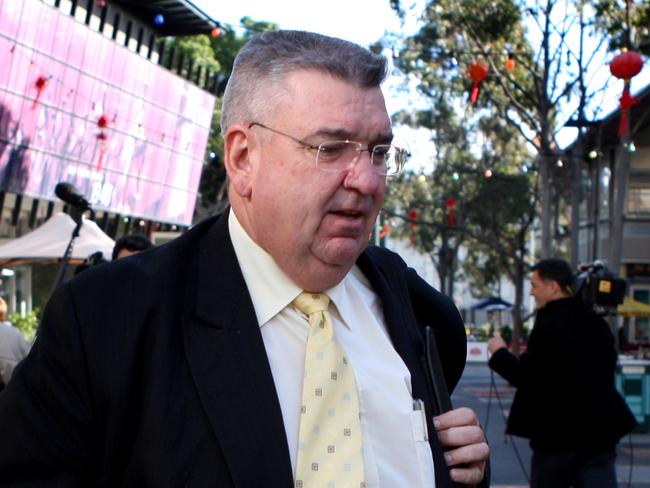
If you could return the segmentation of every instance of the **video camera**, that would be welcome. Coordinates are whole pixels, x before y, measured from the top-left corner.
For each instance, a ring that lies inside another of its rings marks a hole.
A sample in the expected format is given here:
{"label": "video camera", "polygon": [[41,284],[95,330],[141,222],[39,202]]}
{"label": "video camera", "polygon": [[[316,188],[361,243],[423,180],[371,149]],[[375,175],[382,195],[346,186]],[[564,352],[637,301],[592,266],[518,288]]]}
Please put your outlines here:
{"label": "video camera", "polygon": [[626,280],[618,277],[608,269],[604,265],[601,261],[597,260],[591,263],[581,264],[575,277],[573,283],[573,289],[576,297],[580,299],[586,309],[602,315],[612,312],[623,302],[626,290]]}

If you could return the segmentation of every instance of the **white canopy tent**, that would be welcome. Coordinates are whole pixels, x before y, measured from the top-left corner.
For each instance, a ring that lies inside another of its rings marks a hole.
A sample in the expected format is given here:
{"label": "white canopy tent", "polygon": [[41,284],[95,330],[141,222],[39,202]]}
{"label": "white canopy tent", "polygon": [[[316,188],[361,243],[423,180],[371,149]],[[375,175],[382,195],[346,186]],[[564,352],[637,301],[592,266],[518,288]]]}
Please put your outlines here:
{"label": "white canopy tent", "polygon": [[[68,214],[62,213],[57,213],[33,231],[23,236],[0,246],[0,266],[14,266],[39,262],[53,262],[61,259],[66,249],[76,224]],[[114,241],[100,229],[94,221],[83,218],[83,222],[79,235],[75,241],[70,260],[80,262],[87,258],[91,254],[101,251],[106,259],[110,260]]]}

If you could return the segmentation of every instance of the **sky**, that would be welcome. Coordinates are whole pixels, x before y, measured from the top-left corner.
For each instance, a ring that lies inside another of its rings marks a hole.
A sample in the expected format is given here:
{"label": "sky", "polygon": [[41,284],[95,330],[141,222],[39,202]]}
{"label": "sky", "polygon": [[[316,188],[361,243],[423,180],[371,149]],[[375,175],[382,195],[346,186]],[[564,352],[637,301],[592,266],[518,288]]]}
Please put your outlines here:
{"label": "sky", "polygon": [[192,0],[192,2],[217,21],[235,26],[239,25],[242,17],[247,16],[256,21],[270,21],[276,23],[283,29],[295,29],[312,31],[345,39],[367,46],[377,41],[386,31],[399,29],[399,20],[390,7],[388,0],[329,0],[325,1],[293,0],[270,1],[266,0]]}

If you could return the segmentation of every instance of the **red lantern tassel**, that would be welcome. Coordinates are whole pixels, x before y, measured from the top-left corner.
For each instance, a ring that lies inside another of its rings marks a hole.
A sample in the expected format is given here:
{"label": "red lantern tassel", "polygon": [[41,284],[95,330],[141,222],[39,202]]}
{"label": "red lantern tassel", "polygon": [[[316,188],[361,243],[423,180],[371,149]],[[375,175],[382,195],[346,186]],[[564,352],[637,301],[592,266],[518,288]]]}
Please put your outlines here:
{"label": "red lantern tassel", "polygon": [[472,88],[470,98],[470,102],[472,103],[476,103],[478,98],[480,87],[480,82],[474,82]]}
{"label": "red lantern tassel", "polygon": [[619,137],[629,137],[629,112],[632,107],[638,103],[637,99],[630,94],[629,87],[629,80],[625,80],[624,90],[622,95],[619,100],[620,104],[620,119],[618,133]]}
{"label": "red lantern tassel", "polygon": [[449,209],[448,218],[448,222],[450,227],[456,226],[455,225],[455,220],[453,210],[452,208]]}
{"label": "red lantern tassel", "polygon": [[457,203],[457,200],[453,197],[448,197],[445,203],[446,206],[448,210],[448,225],[451,227],[455,226],[455,219],[453,211]]}

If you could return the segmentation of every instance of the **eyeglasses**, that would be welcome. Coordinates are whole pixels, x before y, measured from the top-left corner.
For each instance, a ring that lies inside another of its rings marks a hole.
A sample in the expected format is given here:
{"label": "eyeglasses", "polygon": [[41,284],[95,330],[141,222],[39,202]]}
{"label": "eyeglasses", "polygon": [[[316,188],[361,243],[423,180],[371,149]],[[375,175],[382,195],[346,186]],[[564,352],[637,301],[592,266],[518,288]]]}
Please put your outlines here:
{"label": "eyeglasses", "polygon": [[316,164],[319,169],[328,172],[337,172],[346,171],[358,161],[362,152],[366,151],[370,153],[370,159],[372,167],[378,175],[393,176],[399,174],[410,156],[409,150],[389,144],[379,144],[367,149],[359,142],[347,140],[326,141],[317,146],[257,122],[251,122],[249,128],[257,126],[286,137],[301,145],[305,148],[316,152]]}

